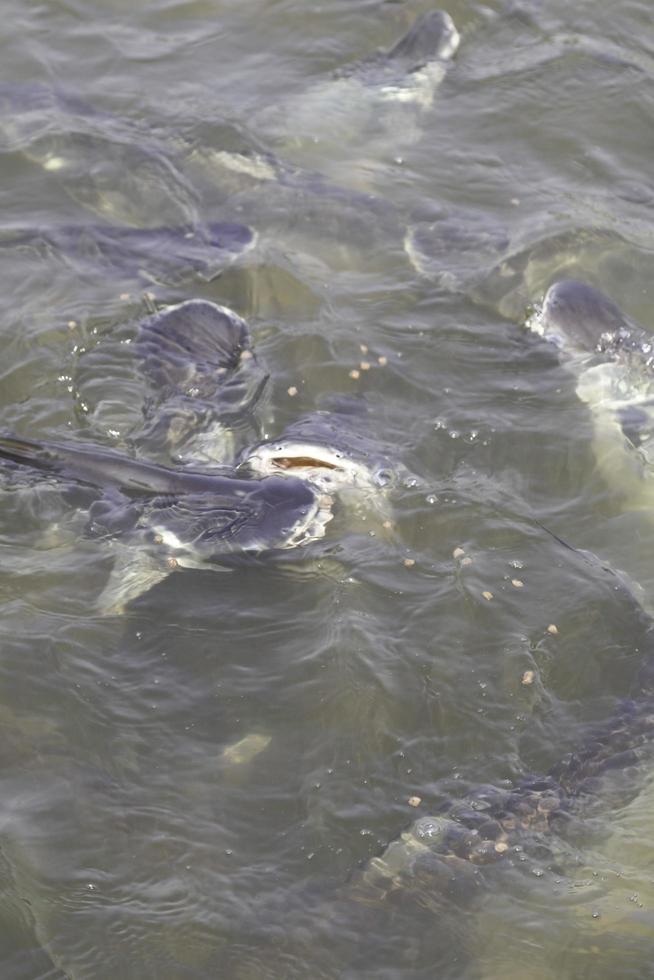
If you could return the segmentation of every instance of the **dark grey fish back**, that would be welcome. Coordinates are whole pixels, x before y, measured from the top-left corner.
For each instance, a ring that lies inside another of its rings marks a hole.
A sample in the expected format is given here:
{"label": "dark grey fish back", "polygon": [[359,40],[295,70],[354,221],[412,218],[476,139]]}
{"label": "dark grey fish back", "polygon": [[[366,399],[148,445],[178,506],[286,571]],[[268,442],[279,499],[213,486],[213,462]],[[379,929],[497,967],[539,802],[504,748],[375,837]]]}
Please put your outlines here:
{"label": "dark grey fish back", "polygon": [[436,10],[419,17],[408,31],[387,54],[388,59],[412,63],[406,65],[407,69],[419,67],[423,63],[437,59],[446,53],[451,39],[451,21],[448,15],[440,10]]}
{"label": "dark grey fish back", "polygon": [[224,481],[230,492],[219,497],[206,493],[156,497],[148,502],[147,524],[164,527],[206,562],[220,561],[231,555],[238,561],[246,557],[282,548],[295,526],[304,519],[315,504],[315,495],[305,482],[296,478],[271,477],[260,481]]}
{"label": "dark grey fish back", "polygon": [[10,228],[2,231],[0,246],[11,249],[28,245],[36,249],[46,247],[69,262],[98,270],[109,268],[114,273],[129,279],[165,282],[172,285],[183,282],[194,276],[209,280],[253,246],[256,235],[249,226],[230,222],[193,227],[181,226],[143,228],[124,228],[94,224],[62,225],[40,228]]}
{"label": "dark grey fish back", "polygon": [[136,347],[141,360],[142,372],[159,388],[177,388],[191,381],[196,388],[200,386],[208,393],[219,385],[225,374],[237,368],[243,351],[250,349],[250,336],[244,321],[216,305],[202,301],[192,301],[155,314],[141,323],[136,341]]}
{"label": "dark grey fish back", "polygon": [[100,488],[109,486],[140,494],[161,494],[208,493],[216,497],[222,494],[230,499],[235,493],[251,489],[255,482],[234,478],[231,471],[213,471],[209,473],[187,469],[175,469],[136,459],[108,449],[101,449],[87,445],[44,443],[18,438],[9,434],[0,436],[0,459],[56,475],[62,479],[76,481]]}
{"label": "dark grey fish back", "polygon": [[135,265],[140,261],[169,277],[177,272],[179,276],[187,269],[209,278],[252,245],[254,240],[254,233],[248,226],[231,222],[216,223],[207,226],[183,227],[124,228],[97,226],[83,230],[85,237],[94,244],[102,259],[119,269]]}
{"label": "dark grey fish back", "polygon": [[550,287],[546,296],[543,311],[546,322],[558,329],[567,337],[575,340],[588,350],[596,349],[605,335],[612,336],[629,329],[629,322],[617,305],[599,290],[583,282],[575,280],[561,280]]}

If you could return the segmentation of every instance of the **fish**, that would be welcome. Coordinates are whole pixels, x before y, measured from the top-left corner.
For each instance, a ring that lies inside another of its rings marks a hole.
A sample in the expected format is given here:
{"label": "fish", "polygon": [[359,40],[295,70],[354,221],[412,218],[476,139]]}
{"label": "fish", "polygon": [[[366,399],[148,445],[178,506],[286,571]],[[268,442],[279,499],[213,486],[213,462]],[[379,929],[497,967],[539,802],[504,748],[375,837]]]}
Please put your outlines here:
{"label": "fish", "polygon": [[202,300],[188,300],[156,312],[140,323],[134,346],[141,372],[150,383],[152,394],[145,412],[146,424],[137,441],[152,450],[154,442],[165,442],[169,453],[176,455],[187,461],[220,462],[213,451],[217,429],[223,438],[237,426],[252,418],[264,396],[270,375],[254,352],[248,324],[230,308]]}
{"label": "fish", "polygon": [[345,411],[318,410],[289,425],[278,438],[265,440],[243,452],[237,468],[259,479],[284,472],[303,480],[317,492],[327,494],[353,509],[371,512],[382,518],[390,516],[389,495],[403,479],[410,479],[408,472],[366,429],[365,420],[358,416],[366,407],[358,404],[353,415]]}
{"label": "fish", "polygon": [[203,225],[170,227],[136,228],[94,224],[65,224],[39,228],[3,228],[0,232],[0,248],[25,247],[48,254],[54,254],[60,259],[84,271],[95,271],[101,266],[119,274],[122,279],[133,279],[142,283],[178,284],[193,276],[209,282],[234,261],[254,248],[257,241],[257,232],[249,226],[233,221],[214,221]]}
{"label": "fish", "polygon": [[654,502],[649,489],[654,463],[654,340],[646,329],[624,314],[611,299],[594,286],[578,280],[563,279],[550,285],[541,304],[526,321],[527,328],[559,348],[565,366],[576,377],[576,393],[592,412],[594,431],[594,448],[599,468],[609,483],[617,486],[629,507],[651,509]]}
{"label": "fish", "polygon": [[259,413],[265,404],[269,373],[254,350],[248,323],[230,308],[205,300],[193,299],[160,308],[134,324],[118,326],[79,354],[74,380],[76,400],[85,424],[105,439],[109,435],[115,443],[163,462],[214,466],[233,461],[238,446],[261,436]]}
{"label": "fish", "polygon": [[403,147],[418,140],[422,115],[432,104],[436,90],[443,79],[448,65],[459,47],[460,36],[449,14],[440,10],[434,10],[418,17],[408,31],[390,49],[345,66],[326,79],[276,105],[266,107],[254,115],[254,131],[284,147],[286,155],[300,151],[311,159],[317,152],[323,164],[328,154],[326,145],[338,147],[342,159],[344,147],[348,149],[348,160],[357,152],[373,160],[396,158]]}
{"label": "fish", "polygon": [[469,786],[467,791],[416,819],[351,878],[347,893],[352,900],[368,903],[383,901],[400,892],[435,889],[466,901],[492,884],[489,875],[494,867],[522,868],[539,876],[548,870],[564,876],[570,854],[568,842],[578,836],[586,815],[600,804],[621,806],[638,792],[639,779],[654,757],[654,652],[651,620],[636,605],[634,614],[644,620],[647,649],[630,696],[622,701],[608,719],[593,724],[579,746],[563,756],[546,774],[529,773],[510,786],[483,784]]}
{"label": "fish", "polygon": [[113,571],[97,606],[103,614],[121,614],[128,603],[180,568],[225,569],[246,558],[258,558],[304,546],[324,536],[326,524],[332,519],[332,499],[316,492],[305,481],[289,476],[275,476],[253,481],[224,473],[195,471],[162,466],[92,446],[38,442],[5,435],[0,436],[0,460],[44,473],[65,484],[83,484],[99,491],[89,507],[87,535],[116,544]]}
{"label": "fish", "polygon": [[[253,350],[248,324],[231,309],[197,298],[158,310],[138,323],[135,335],[110,338],[90,352],[86,368],[91,375],[122,351],[132,362],[144,420],[123,439],[125,451],[107,450],[88,444],[42,443],[7,435],[0,439],[0,460],[49,475],[65,487],[71,483],[96,489],[88,506],[87,535],[105,541],[113,555],[113,570],[96,606],[104,614],[121,614],[129,603],[179,568],[226,569],[246,560],[289,551],[322,538],[333,515],[330,495],[291,474],[279,473],[256,480],[235,472],[229,438],[233,428],[254,415],[267,387],[268,375]],[[174,466],[138,459],[163,452]],[[143,382],[148,386],[143,400]]]}

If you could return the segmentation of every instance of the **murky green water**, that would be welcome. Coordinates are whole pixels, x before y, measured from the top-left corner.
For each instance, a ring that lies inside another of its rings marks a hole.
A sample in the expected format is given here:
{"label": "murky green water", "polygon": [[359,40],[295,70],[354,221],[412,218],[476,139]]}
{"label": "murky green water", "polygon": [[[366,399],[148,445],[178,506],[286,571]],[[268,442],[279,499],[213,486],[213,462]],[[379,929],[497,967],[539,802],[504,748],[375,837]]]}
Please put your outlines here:
{"label": "murky green water", "polygon": [[[558,275],[575,276],[596,284],[645,327],[653,324],[651,132],[654,38],[649,3],[453,1],[448,8],[462,39],[430,106],[386,116],[361,87],[334,91],[333,71],[392,45],[430,4],[371,0],[196,0],[5,2],[0,47],[0,273],[3,294],[2,429],[52,441],[75,439],[123,449],[141,421],[144,381],[121,343],[153,307],[198,296],[231,306],[250,323],[257,353],[272,375],[262,426],[271,436],[336,393],[367,405],[363,437],[383,444],[406,470],[391,499],[392,528],[372,514],[339,513],[318,547],[227,573],[179,571],[113,618],[95,609],[111,567],[112,551],[84,533],[85,516],[56,481],[10,472],[0,492],[0,732],[0,955],[2,980],[409,978],[568,980],[653,977],[654,877],[651,752],[627,782],[597,795],[566,840],[546,836],[542,861],[518,854],[483,871],[471,888],[429,879],[359,901],[354,882],[409,824],[480,783],[500,785],[552,767],[629,693],[650,638],[635,597],[618,586],[613,567],[640,584],[644,606],[654,603],[654,523],[649,484],[630,475],[628,457],[597,444],[590,413],[552,347],[522,329],[526,311]],[[211,221],[242,221],[257,230],[257,245],[227,267],[193,272],[166,238],[144,253],[108,261],[94,243],[95,227],[178,229]],[[565,547],[558,538],[598,555],[598,561]],[[254,437],[237,426],[237,447]]]}

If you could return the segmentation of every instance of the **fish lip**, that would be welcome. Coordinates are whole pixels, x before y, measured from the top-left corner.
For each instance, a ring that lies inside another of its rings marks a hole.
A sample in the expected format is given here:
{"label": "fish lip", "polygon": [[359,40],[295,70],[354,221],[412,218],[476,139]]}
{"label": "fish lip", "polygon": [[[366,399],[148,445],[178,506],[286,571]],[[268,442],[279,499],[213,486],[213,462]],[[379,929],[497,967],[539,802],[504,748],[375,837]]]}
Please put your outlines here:
{"label": "fish lip", "polygon": [[319,493],[337,494],[352,490],[373,493],[390,482],[376,479],[375,472],[362,462],[334,448],[317,443],[287,442],[281,440],[277,442],[272,441],[257,447],[244,458],[239,465],[258,478],[274,475],[290,478],[302,479]]}

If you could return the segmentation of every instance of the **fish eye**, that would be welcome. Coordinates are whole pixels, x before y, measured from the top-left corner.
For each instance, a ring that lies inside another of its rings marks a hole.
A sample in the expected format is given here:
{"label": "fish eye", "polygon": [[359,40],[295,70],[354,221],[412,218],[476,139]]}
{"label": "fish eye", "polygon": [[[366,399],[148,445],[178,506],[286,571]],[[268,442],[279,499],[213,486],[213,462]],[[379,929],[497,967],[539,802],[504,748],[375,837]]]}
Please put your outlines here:
{"label": "fish eye", "polygon": [[377,485],[382,487],[388,485],[392,480],[392,473],[387,469],[378,470],[375,476],[375,481]]}

